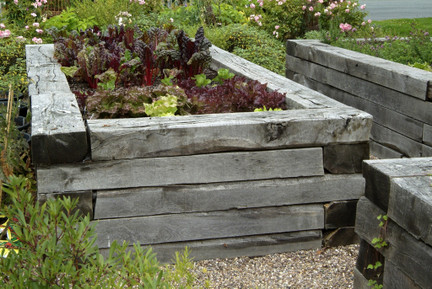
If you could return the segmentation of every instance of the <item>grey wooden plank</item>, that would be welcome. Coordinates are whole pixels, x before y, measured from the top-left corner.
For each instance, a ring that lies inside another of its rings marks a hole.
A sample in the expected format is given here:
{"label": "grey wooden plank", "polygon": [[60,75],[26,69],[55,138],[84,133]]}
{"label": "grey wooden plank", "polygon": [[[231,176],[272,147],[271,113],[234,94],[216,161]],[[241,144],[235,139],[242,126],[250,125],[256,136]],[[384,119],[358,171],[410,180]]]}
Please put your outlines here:
{"label": "grey wooden plank", "polygon": [[432,145],[432,126],[430,125],[424,124],[423,133],[423,142],[428,145]]}
{"label": "grey wooden plank", "polygon": [[335,247],[344,246],[352,244],[357,244],[361,241],[360,240],[358,236],[355,232],[353,227],[342,227],[332,230],[326,230],[323,237],[323,246],[326,247]]}
{"label": "grey wooden plank", "polygon": [[54,58],[54,44],[46,44],[42,45],[38,44],[29,44],[31,45],[26,45],[26,61],[27,67],[32,66],[34,67],[41,66],[48,64],[57,63],[57,62]]}
{"label": "grey wooden plank", "polygon": [[54,92],[45,94],[35,94],[31,95],[32,122],[32,161],[36,164],[49,164],[82,161],[87,154],[88,149],[86,129],[74,95],[71,93],[58,93]]}
{"label": "grey wooden plank", "polygon": [[324,168],[331,173],[336,174],[341,174],[362,173],[362,161],[368,159],[370,155],[369,146],[369,142],[364,143],[352,144],[340,144],[330,145],[324,146],[323,152],[324,162]]}
{"label": "grey wooden plank", "polygon": [[405,177],[424,176],[430,174],[432,170],[432,158],[413,158],[409,159],[405,158],[403,159],[394,159],[372,160],[364,161],[363,172],[366,182],[365,195],[383,210],[387,211],[391,179],[398,177]]}
{"label": "grey wooden plank", "polygon": [[423,156],[423,147],[422,143],[414,140],[403,135],[396,131],[387,128],[379,124],[374,122],[372,126],[371,133],[371,139],[376,142],[386,146],[401,153],[406,157],[419,157]]}
{"label": "grey wooden plank", "polygon": [[287,53],[294,56],[323,65],[347,74],[353,75],[392,89],[397,90],[423,100],[431,97],[428,91],[432,80],[432,73],[390,61],[356,52],[328,45],[315,40],[289,40],[287,43]]}
{"label": "grey wooden plank", "polygon": [[295,72],[306,76],[312,79],[337,88],[351,94],[381,105],[391,110],[394,110],[420,121],[432,124],[432,116],[429,111],[432,111],[432,102],[424,101],[389,88],[384,87],[338,71],[321,66],[311,62],[301,60],[301,59],[287,55],[287,68]]}
{"label": "grey wooden plank", "polygon": [[[153,252],[157,254],[157,260],[162,263],[172,263],[175,258],[175,252],[183,252],[186,246],[189,248],[190,256],[195,261],[208,259],[223,258],[231,258],[245,256],[252,257],[301,250],[315,249],[321,247],[322,235],[320,230],[313,231],[306,231],[276,234],[253,236],[249,236],[237,238],[229,238],[208,240],[185,242],[168,243],[162,244],[156,244],[149,246],[142,246],[145,249],[151,248]],[[101,249],[101,253],[107,257],[108,249]],[[133,247],[129,246],[127,250],[133,252]]]}
{"label": "grey wooden plank", "polygon": [[326,175],[318,177],[281,179],[275,180],[266,180],[210,184],[188,185],[177,185],[158,187],[148,187],[131,189],[98,191],[95,207],[95,219],[142,216],[160,214],[225,210],[236,208],[252,208],[273,206],[329,202],[339,200],[357,200],[364,194],[364,179],[360,174],[340,175]]}
{"label": "grey wooden plank", "polygon": [[210,49],[212,57],[212,65],[214,69],[224,68],[228,69],[237,75],[245,76],[246,78],[259,80],[262,83],[267,83],[269,89],[276,90],[287,94],[286,100],[289,107],[296,108],[314,108],[337,107],[343,106],[343,104],[337,102],[321,94],[296,83],[282,76],[244,59],[214,46],[213,45]]}
{"label": "grey wooden plank", "polygon": [[369,140],[371,124],[371,115],[348,107],[307,110],[297,110],[273,112],[262,112],[202,115],[174,117],[103,120],[88,120],[93,160],[106,160],[143,157],[185,155],[201,153],[224,151],[262,149],[269,149],[306,146],[318,146],[331,143],[352,143],[365,142]]}
{"label": "grey wooden plank", "polygon": [[[389,200],[388,215],[392,220],[411,234],[416,238],[432,246],[432,233],[431,229],[432,219],[432,176],[422,176],[420,177],[411,177],[395,178],[391,180],[391,188]],[[410,208],[407,210],[407,205]]]}
{"label": "grey wooden plank", "polygon": [[390,148],[380,144],[374,141],[370,141],[370,154],[380,159],[403,158],[403,154]]}
{"label": "grey wooden plank", "polygon": [[79,191],[77,192],[68,193],[50,194],[38,194],[36,199],[40,202],[45,202],[50,199],[55,199],[67,197],[73,200],[78,198],[78,202],[75,210],[79,211],[81,216],[85,217],[85,216],[89,215],[90,219],[93,219],[94,212],[93,197],[93,191]]}
{"label": "grey wooden plank", "polygon": [[67,164],[38,168],[38,193],[46,193],[83,190],[93,190],[140,187],[145,186],[160,186],[176,184],[191,184],[281,178],[323,175],[322,148],[305,148],[303,149],[296,149],[261,151],[209,154],[186,156],[137,159],[100,162],[91,162],[72,165]]}
{"label": "grey wooden plank", "polygon": [[369,281],[365,278],[357,268],[354,268],[354,275],[353,288],[356,289],[370,289],[371,287],[367,285]]}
{"label": "grey wooden plank", "polygon": [[[430,274],[430,265],[432,262],[432,247],[416,239],[410,234],[400,227],[390,219],[385,232],[385,239],[390,245],[379,250],[385,256],[385,260],[388,260],[396,265],[416,283],[422,288],[429,288],[432,283],[432,274]],[[373,238],[379,236],[380,230],[376,223],[376,216],[385,213],[366,198],[361,198],[358,203],[357,212],[356,225],[355,229],[359,236],[370,244]],[[407,210],[411,209],[405,205]]]}
{"label": "grey wooden plank", "polygon": [[387,261],[386,261],[384,269],[384,284],[385,288],[400,289],[419,289],[423,288],[418,285],[408,276],[402,271],[393,262]]}
{"label": "grey wooden plank", "polygon": [[294,80],[298,82],[322,93],[332,98],[345,104],[369,113],[373,115],[374,122],[388,128],[396,131],[401,134],[417,141],[422,142],[423,136],[424,135],[423,130],[424,123],[406,115],[399,113],[398,110],[389,109],[378,103],[373,98],[369,99],[365,99],[328,85],[322,83],[302,75],[296,74]]}
{"label": "grey wooden plank", "polygon": [[96,228],[98,238],[96,242],[99,248],[109,248],[111,243],[115,240],[125,240],[132,243],[139,242],[144,245],[171,242],[189,241],[222,238],[279,233],[322,229],[324,225],[324,213],[321,205],[298,205],[267,208],[220,211],[205,213],[175,214],[133,218],[122,218],[103,220],[98,221]]}

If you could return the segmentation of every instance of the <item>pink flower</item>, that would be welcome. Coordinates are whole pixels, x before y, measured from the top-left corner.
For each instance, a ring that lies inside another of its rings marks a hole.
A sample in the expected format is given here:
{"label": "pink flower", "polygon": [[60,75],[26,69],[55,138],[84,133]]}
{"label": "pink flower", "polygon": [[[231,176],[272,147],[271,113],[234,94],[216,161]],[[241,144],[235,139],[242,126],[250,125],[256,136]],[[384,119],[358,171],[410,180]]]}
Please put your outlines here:
{"label": "pink flower", "polygon": [[361,24],[363,26],[367,25],[365,24],[367,23],[363,21]]}
{"label": "pink flower", "polygon": [[263,6],[263,2],[260,2],[259,6],[262,7]]}
{"label": "pink flower", "polygon": [[29,28],[28,24],[27,26],[26,24],[25,29],[28,30]]}
{"label": "pink flower", "polygon": [[317,17],[321,16],[321,13],[320,12],[317,12],[313,15]]}
{"label": "pink flower", "polygon": [[29,14],[34,17],[37,17],[37,15],[38,14],[34,13]]}
{"label": "pink flower", "polygon": [[10,36],[11,34],[10,30],[7,29],[3,31],[1,29],[0,32],[0,38],[5,38]]}
{"label": "pink flower", "polygon": [[144,5],[145,3],[145,1],[141,0],[140,2],[139,0],[139,5]]}
{"label": "pink flower", "polygon": [[373,20],[369,19],[367,21],[369,24],[373,22],[371,21]]}
{"label": "pink flower", "polygon": [[345,12],[348,13],[350,12],[350,9],[346,9]]}
{"label": "pink flower", "polygon": [[304,5],[303,7],[302,5],[302,10],[306,10],[307,7]]}
{"label": "pink flower", "polygon": [[351,30],[352,28],[352,26],[350,24],[346,23],[340,23],[340,25],[339,26],[342,32],[346,32]]}
{"label": "pink flower", "polygon": [[5,23],[0,23],[0,28],[4,29],[5,28],[7,27],[3,24]]}
{"label": "pink flower", "polygon": [[252,3],[251,5],[250,3],[250,8],[254,9],[255,7],[256,6]]}
{"label": "pink flower", "polygon": [[311,13],[314,9],[312,5],[310,8],[309,6],[309,11],[311,11]]}
{"label": "pink flower", "polygon": [[19,40],[24,40],[26,39],[22,36],[17,36],[16,39]]}
{"label": "pink flower", "polygon": [[366,8],[366,4],[364,4],[360,6],[360,9],[364,10]]}
{"label": "pink flower", "polygon": [[41,38],[33,37],[32,40],[34,43],[39,44],[43,43],[43,40]]}
{"label": "pink flower", "polygon": [[44,32],[43,31],[42,29],[36,29],[36,32],[40,34]]}
{"label": "pink flower", "polygon": [[318,0],[318,2],[322,4],[324,1],[325,0]]}
{"label": "pink flower", "polygon": [[38,22],[36,22],[32,24],[34,27],[39,27],[40,26]]}
{"label": "pink flower", "polygon": [[18,3],[18,0],[14,0],[14,2],[17,6]]}
{"label": "pink flower", "polygon": [[275,27],[276,30],[280,28],[279,24],[278,26],[277,24]]}

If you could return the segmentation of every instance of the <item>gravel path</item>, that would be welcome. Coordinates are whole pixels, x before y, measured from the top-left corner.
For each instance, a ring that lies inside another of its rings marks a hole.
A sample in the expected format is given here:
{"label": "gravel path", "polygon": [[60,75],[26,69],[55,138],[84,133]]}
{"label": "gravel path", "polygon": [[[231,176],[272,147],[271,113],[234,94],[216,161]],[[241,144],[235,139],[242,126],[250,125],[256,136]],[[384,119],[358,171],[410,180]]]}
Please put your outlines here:
{"label": "gravel path", "polygon": [[358,253],[359,245],[345,246],[320,250],[308,250],[263,256],[254,258],[244,257],[229,259],[221,259],[207,260],[195,262],[195,272],[199,278],[196,281],[197,288],[205,285],[205,280],[210,280],[210,288],[306,288],[310,289],[315,288],[353,288],[353,271]]}

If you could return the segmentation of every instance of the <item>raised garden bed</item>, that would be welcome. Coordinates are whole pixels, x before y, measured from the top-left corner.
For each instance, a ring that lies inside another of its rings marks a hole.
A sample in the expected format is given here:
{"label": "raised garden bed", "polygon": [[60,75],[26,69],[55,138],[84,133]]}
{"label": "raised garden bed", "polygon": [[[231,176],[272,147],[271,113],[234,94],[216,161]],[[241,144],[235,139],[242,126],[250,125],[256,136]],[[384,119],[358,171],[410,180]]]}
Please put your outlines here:
{"label": "raised garden bed", "polygon": [[432,156],[432,73],[375,57],[333,46],[322,43],[317,40],[289,40],[287,43],[286,74],[288,78],[324,94],[336,100],[367,112],[373,115],[374,121],[371,132],[371,153],[381,158]]}
{"label": "raised garden bed", "polygon": [[69,89],[66,78],[53,58],[54,45],[28,45],[27,50],[28,75],[32,80],[29,90],[32,100],[32,151],[38,179],[38,196],[40,200],[65,194],[79,196],[81,209],[90,213],[97,222],[98,246],[106,250],[114,240],[138,241],[143,245],[152,245],[161,261],[171,260],[173,251],[190,246],[196,259],[248,255],[257,255],[301,249],[320,247],[328,232],[328,245],[352,241],[355,211],[353,206],[363,193],[364,182],[360,174],[362,160],[369,157],[369,136],[372,120],[370,115],[340,103],[215,47],[211,49],[214,69],[229,68],[233,73],[268,83],[268,87],[287,94],[287,106],[291,109],[286,111],[199,115],[191,116],[83,121],[75,99]]}

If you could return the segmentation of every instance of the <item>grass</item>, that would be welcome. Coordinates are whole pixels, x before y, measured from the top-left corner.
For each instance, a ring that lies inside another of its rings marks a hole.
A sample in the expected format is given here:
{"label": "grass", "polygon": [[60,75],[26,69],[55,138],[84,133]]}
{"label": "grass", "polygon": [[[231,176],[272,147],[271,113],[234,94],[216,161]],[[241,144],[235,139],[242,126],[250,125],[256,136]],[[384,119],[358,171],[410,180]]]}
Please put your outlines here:
{"label": "grass", "polygon": [[428,18],[406,19],[396,19],[377,21],[373,22],[379,29],[381,35],[377,35],[378,37],[391,36],[398,35],[396,36],[405,37],[410,36],[410,31],[412,31],[412,25],[414,22],[418,29],[425,30],[432,34],[432,17]]}

